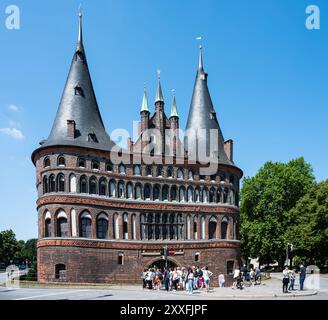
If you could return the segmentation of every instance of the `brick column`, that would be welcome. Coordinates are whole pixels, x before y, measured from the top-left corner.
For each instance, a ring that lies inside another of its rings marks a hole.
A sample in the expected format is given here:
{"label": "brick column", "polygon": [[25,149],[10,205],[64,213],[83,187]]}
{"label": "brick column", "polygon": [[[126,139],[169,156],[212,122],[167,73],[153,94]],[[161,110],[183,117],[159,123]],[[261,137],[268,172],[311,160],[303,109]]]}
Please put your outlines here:
{"label": "brick column", "polygon": [[216,239],[221,239],[221,219],[222,219],[221,215],[217,215],[216,218],[217,216],[217,222],[216,235]]}
{"label": "brick column", "polygon": [[141,230],[140,217],[140,213],[137,213],[136,216],[136,240],[141,240]]}
{"label": "brick column", "polygon": [[114,216],[115,212],[109,212],[108,215],[109,218],[108,223],[109,221],[108,226],[108,238],[110,239],[114,239]]}
{"label": "brick column", "polygon": [[210,216],[211,215],[207,214],[205,216],[205,239],[208,240],[209,238],[209,222]]}
{"label": "brick column", "polygon": [[92,235],[92,239],[96,239],[97,238],[96,223],[96,216],[92,213],[91,212],[91,217],[92,217],[91,221],[92,225],[91,223]]}

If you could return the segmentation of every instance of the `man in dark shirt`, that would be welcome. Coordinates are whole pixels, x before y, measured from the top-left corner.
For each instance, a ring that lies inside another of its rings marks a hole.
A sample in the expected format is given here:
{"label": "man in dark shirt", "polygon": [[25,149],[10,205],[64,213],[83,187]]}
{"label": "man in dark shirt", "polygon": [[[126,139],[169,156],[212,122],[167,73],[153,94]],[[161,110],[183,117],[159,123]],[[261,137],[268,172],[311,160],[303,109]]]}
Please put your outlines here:
{"label": "man in dark shirt", "polygon": [[300,265],[299,278],[300,276],[299,280],[300,286],[300,290],[303,290],[305,278],[306,278],[306,268],[302,265]]}

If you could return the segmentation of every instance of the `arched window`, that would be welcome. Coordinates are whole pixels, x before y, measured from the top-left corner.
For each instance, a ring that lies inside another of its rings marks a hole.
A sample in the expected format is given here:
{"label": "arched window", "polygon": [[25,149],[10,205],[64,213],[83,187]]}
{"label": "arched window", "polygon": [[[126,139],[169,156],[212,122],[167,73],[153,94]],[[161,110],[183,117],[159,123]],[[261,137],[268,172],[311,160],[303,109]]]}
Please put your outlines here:
{"label": "arched window", "polygon": [[162,201],[168,201],[168,186],[166,185],[164,185],[162,189]]}
{"label": "arched window", "polygon": [[176,235],[175,220],[175,216],[173,213],[169,215],[169,236],[170,240],[171,240],[175,239]]}
{"label": "arched window", "polygon": [[132,199],[133,197],[133,186],[131,182],[128,182],[127,185],[127,197],[128,199]]}
{"label": "arched window", "polygon": [[227,203],[228,193],[228,189],[225,188],[223,192],[223,203]]}
{"label": "arched window", "polygon": [[193,202],[193,190],[191,186],[189,186],[187,190],[187,196],[188,202]]}
{"label": "arched window", "polygon": [[99,161],[95,160],[93,160],[91,166],[93,170],[99,170]]}
{"label": "arched window", "polygon": [[105,178],[101,178],[99,181],[99,195],[104,195],[102,196],[106,195],[107,183]]}
{"label": "arched window", "polygon": [[176,186],[172,186],[171,189],[171,193],[170,191],[171,195],[171,201],[176,201],[177,199],[177,190]]}
{"label": "arched window", "polygon": [[134,175],[139,176],[141,175],[141,170],[140,165],[134,165],[133,169],[133,173]]}
{"label": "arched window", "polygon": [[110,180],[109,189],[109,196],[111,197],[115,197],[116,195],[116,184],[115,180]]}
{"label": "arched window", "polygon": [[140,226],[141,230],[140,231],[141,235],[141,239],[143,240],[146,239],[146,228],[145,221],[146,223],[145,216],[144,214],[141,214],[140,219]]}
{"label": "arched window", "polygon": [[156,214],[155,217],[155,239],[158,240],[160,239],[160,214]]}
{"label": "arched window", "polygon": [[234,180],[234,176],[235,175],[231,174],[229,180],[231,184],[234,184],[235,178]]}
{"label": "arched window", "polygon": [[212,182],[216,181],[216,174],[212,175],[211,174],[210,178]]}
{"label": "arched window", "polygon": [[228,223],[228,219],[225,217],[224,217],[221,222],[221,239],[227,239],[227,235]]}
{"label": "arched window", "polygon": [[95,177],[91,177],[89,181],[89,193],[92,194],[97,194],[97,181]]}
{"label": "arched window", "polygon": [[152,170],[151,166],[147,166],[146,169],[146,175],[148,176],[152,176]]}
{"label": "arched window", "polygon": [[80,181],[80,192],[83,193],[87,193],[87,180],[86,176],[81,176]]}
{"label": "arched window", "polygon": [[214,239],[216,238],[216,234],[217,222],[215,217],[211,217],[209,221],[209,239]]}
{"label": "arched window", "polygon": [[102,213],[97,216],[97,238],[100,239],[107,239],[108,237],[108,218],[106,214]]}
{"label": "arched window", "polygon": [[129,214],[125,213],[123,215],[123,239],[128,239],[128,215]]}
{"label": "arched window", "polygon": [[204,240],[205,238],[205,218],[203,215],[201,218],[201,239]]}
{"label": "arched window", "polygon": [[181,240],[182,238],[182,216],[183,215],[179,214],[177,216],[177,236],[178,240]]}
{"label": "arched window", "polygon": [[184,187],[182,187],[184,186],[180,187],[179,192],[179,201],[181,202],[185,202],[186,200],[186,192]]}
{"label": "arched window", "polygon": [[50,167],[50,158],[49,157],[45,157],[44,160],[44,166],[45,168]]}
{"label": "arched window", "polygon": [[149,184],[146,184],[144,188],[144,199],[146,200],[150,200],[151,195],[151,191],[150,186]]}
{"label": "arched window", "polygon": [[142,191],[141,186],[140,184],[136,184],[135,189],[135,199],[141,199],[141,197]]}
{"label": "arched window", "polygon": [[118,197],[120,198],[124,198],[125,196],[125,185],[123,181],[119,181],[118,186]]}
{"label": "arched window", "polygon": [[223,196],[221,188],[218,188],[217,195],[217,202],[220,203],[222,202],[222,196]]}
{"label": "arched window", "polygon": [[215,198],[215,189],[213,188],[211,188],[209,192],[209,201],[210,203],[214,203],[215,201],[214,202]]}
{"label": "arched window", "polygon": [[163,214],[162,219],[163,230],[162,231],[162,239],[165,240],[168,238],[168,226],[167,224],[168,220],[168,216],[167,214]]}
{"label": "arched window", "polygon": [[49,211],[46,211],[44,217],[45,221],[44,219],[45,226],[44,224],[44,236],[47,237],[51,237],[51,215]]}
{"label": "arched window", "polygon": [[52,173],[52,175],[50,175],[49,180],[49,192],[56,192],[56,188],[55,177]]}
{"label": "arched window", "polygon": [[65,179],[63,174],[58,174],[57,179],[57,191],[60,192],[65,192]]}
{"label": "arched window", "polygon": [[195,216],[193,222],[193,236],[194,240],[197,240],[198,236],[197,227],[197,220],[198,220],[197,216]]}
{"label": "arched window", "polygon": [[132,240],[136,240],[136,216],[134,213],[131,217],[131,221],[132,235],[131,233]]}
{"label": "arched window", "polygon": [[64,280],[66,279],[66,265],[64,264],[56,264],[55,267],[55,279]]}
{"label": "arched window", "polygon": [[80,237],[91,238],[92,236],[92,231],[91,227],[92,223],[91,224],[92,220],[90,213],[87,211],[83,211],[80,216]]}
{"label": "arched window", "polygon": [[239,196],[238,192],[236,192],[235,197],[235,205],[238,206],[239,206]]}
{"label": "arched window", "polygon": [[62,210],[61,210],[57,213],[56,217],[57,227],[57,237],[68,237],[68,228],[67,217],[66,213]]}
{"label": "arched window", "polygon": [[203,202],[206,203],[208,203],[208,192],[207,188],[204,188],[202,194],[203,192],[203,196],[202,199],[203,197]]}
{"label": "arched window", "polygon": [[73,174],[72,173],[69,177],[69,191],[72,193],[76,193],[77,189],[76,176]]}
{"label": "arched window", "polygon": [[192,169],[189,169],[188,174],[188,178],[189,180],[193,180],[193,174],[194,176]]}
{"label": "arched window", "polygon": [[177,178],[179,179],[183,179],[184,175],[183,173],[183,169],[181,168],[179,168],[177,172]]}
{"label": "arched window", "polygon": [[109,161],[107,161],[105,165],[106,171],[108,172],[112,172],[113,168],[112,163]]}
{"label": "arched window", "polygon": [[83,158],[78,158],[78,167],[83,168],[85,168],[86,164],[85,166],[85,159]]}
{"label": "arched window", "polygon": [[229,198],[230,205],[234,205],[235,203],[234,195],[234,191],[232,190],[230,190],[230,198],[229,196],[230,200]]}
{"label": "arched window", "polygon": [[195,190],[195,202],[199,203],[200,201],[200,189],[197,187]]}
{"label": "arched window", "polygon": [[162,177],[162,170],[163,170],[162,166],[158,166],[157,169],[156,176],[158,177]]}
{"label": "arched window", "polygon": [[168,178],[172,178],[173,176],[173,168],[172,167],[168,167],[167,170],[167,176]]}
{"label": "arched window", "polygon": [[44,194],[48,193],[48,180],[47,176],[44,176],[43,179],[43,194]]}
{"label": "arched window", "polygon": [[113,219],[113,231],[114,239],[119,239],[119,227],[118,218],[118,214],[114,214]]}
{"label": "arched window", "polygon": [[189,215],[188,214],[186,221],[186,239],[189,240],[190,240],[190,235],[191,219]]}
{"label": "arched window", "polygon": [[157,200],[158,202],[160,194],[160,189],[159,185],[155,185],[153,189],[153,200]]}
{"label": "arched window", "polygon": [[149,240],[153,239],[154,232],[153,227],[153,214],[151,213],[147,215],[148,231],[147,229],[148,239]]}
{"label": "arched window", "polygon": [[60,166],[65,166],[65,158],[63,156],[59,156],[57,160],[57,165]]}
{"label": "arched window", "polygon": [[125,174],[126,172],[126,168],[124,164],[122,163],[120,164],[118,170],[119,168],[119,173],[121,174]]}

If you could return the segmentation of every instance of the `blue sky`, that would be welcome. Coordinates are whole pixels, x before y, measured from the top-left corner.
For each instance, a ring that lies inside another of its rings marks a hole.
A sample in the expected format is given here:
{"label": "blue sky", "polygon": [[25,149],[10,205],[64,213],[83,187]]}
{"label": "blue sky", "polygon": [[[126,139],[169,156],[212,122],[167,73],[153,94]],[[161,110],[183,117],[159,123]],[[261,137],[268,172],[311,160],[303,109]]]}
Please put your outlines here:
{"label": "blue sky", "polygon": [[[155,101],[156,69],[160,68],[167,114],[169,112],[172,98],[171,89],[175,88],[181,127],[185,128],[196,70],[198,53],[196,36],[203,35],[205,69],[209,73],[208,84],[225,139],[232,138],[234,142],[234,159],[236,164],[243,169],[246,176],[253,176],[267,160],[286,161],[301,156],[311,163],[317,180],[321,181],[328,178],[327,120],[328,116],[328,3],[324,0],[201,0],[95,0],[89,1],[61,0],[48,2],[39,0],[0,0],[0,37],[2,45],[0,53],[0,107],[1,185],[0,230],[12,228],[20,240],[37,237],[37,222],[35,180],[35,172],[30,156],[40,140],[48,136],[55,116],[76,44],[78,19],[77,15],[78,5],[82,1],[84,17],[84,42],[94,86],[104,122],[109,133],[116,128],[125,128],[132,131],[132,121],[138,120],[144,82],[147,86],[149,102]],[[312,4],[320,6],[321,29],[310,31],[305,28],[305,7]],[[21,12],[20,30],[9,30],[5,28],[6,6],[16,4]]]}

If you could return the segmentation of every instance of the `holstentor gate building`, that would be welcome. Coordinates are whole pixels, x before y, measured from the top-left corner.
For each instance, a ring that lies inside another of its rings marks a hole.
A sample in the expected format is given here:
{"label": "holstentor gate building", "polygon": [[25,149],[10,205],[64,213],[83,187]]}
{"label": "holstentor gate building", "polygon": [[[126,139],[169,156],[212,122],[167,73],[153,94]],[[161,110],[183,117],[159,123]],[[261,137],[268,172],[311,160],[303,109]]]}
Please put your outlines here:
{"label": "holstentor gate building", "polygon": [[[174,255],[168,258],[169,266],[208,266],[214,273],[214,284],[219,273],[230,274],[239,261],[240,245],[238,232],[239,214],[238,202],[239,182],[243,173],[233,162],[232,140],[224,141],[207,86],[207,75],[203,69],[202,52],[200,47],[198,65],[186,129],[185,144],[180,142],[178,134],[167,135],[168,128],[175,133],[179,126],[179,117],[174,97],[168,118],[165,113],[163,95],[159,78],[154,112],[151,116],[145,89],[140,112],[139,135],[136,141],[128,140],[127,148],[121,149],[113,142],[105,130],[96,99],[90,76],[82,39],[82,17],[80,13],[78,42],[56,117],[49,137],[40,143],[40,147],[33,152],[32,159],[36,167],[38,224],[38,281],[43,282],[61,281],[74,282],[124,282],[139,281],[142,269],[151,265],[162,265],[161,250],[165,244],[174,249]],[[199,155],[207,153],[214,170],[206,171],[204,163],[200,162]],[[214,134],[214,144],[207,141],[211,130]]]}

